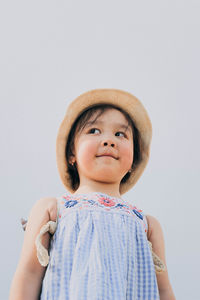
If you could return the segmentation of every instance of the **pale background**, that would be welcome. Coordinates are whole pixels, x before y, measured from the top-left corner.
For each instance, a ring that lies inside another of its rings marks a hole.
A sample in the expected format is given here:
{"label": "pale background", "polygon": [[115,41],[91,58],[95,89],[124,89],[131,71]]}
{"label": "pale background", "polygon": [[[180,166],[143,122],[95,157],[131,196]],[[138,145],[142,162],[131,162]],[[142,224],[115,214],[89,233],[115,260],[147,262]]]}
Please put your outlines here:
{"label": "pale background", "polygon": [[60,180],[56,165],[55,146],[57,131],[69,102],[85,91],[96,88],[117,88],[126,90],[139,98],[146,108],[152,121],[153,133],[150,161],[142,176],[134,188],[123,197],[132,201],[147,214],[157,217],[163,228],[166,246],[166,256],[170,280],[177,299],[188,300],[200,299],[199,279],[200,259],[200,244],[199,219],[200,199],[199,194],[200,154],[199,93],[200,61],[199,57],[200,49],[199,31],[200,27],[200,1],[115,1],[51,1],[31,1],[19,0],[1,3],[0,16],[1,43],[0,56],[1,87],[0,91],[1,107],[0,125],[1,135],[1,251],[0,255],[1,267],[1,281],[0,299],[6,300],[22,247],[24,233],[21,227],[20,217],[27,217],[35,201],[44,196],[60,196],[65,190]]}

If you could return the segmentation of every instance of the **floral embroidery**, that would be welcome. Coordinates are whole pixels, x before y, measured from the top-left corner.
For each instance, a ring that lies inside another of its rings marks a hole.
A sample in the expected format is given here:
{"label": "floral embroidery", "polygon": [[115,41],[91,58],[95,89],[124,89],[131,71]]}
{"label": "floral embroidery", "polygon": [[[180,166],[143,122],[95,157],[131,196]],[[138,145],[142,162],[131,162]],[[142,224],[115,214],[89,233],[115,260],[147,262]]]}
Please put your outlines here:
{"label": "floral embroidery", "polygon": [[124,205],[120,203],[119,202],[116,206],[116,208],[120,207],[118,208],[123,208],[124,206]]}
{"label": "floral embroidery", "polygon": [[110,206],[115,206],[115,202],[110,199],[108,199],[104,197],[100,197],[98,201],[102,204],[106,206],[112,207]]}
{"label": "floral embroidery", "polygon": [[133,211],[139,218],[143,220],[143,216],[140,214],[142,213],[140,213],[135,209],[133,209]]}
{"label": "floral embroidery", "polygon": [[[137,207],[125,202],[124,203],[118,202],[120,201],[124,201],[118,198],[109,196],[109,195],[97,192],[92,192],[94,193],[84,194],[79,194],[75,195],[71,194],[64,194],[62,198],[65,199],[64,205],[66,208],[79,207],[80,210],[84,207],[90,207],[92,206],[101,207],[107,210],[107,211],[115,209],[116,210],[120,210],[125,212],[129,214],[132,212],[133,213],[142,220],[143,220],[143,214],[141,209],[137,209]],[[89,199],[92,198],[94,199]]]}
{"label": "floral embroidery", "polygon": [[141,210],[136,208],[138,207],[134,206],[133,207],[130,203],[129,207],[133,210],[135,209],[136,211],[141,212],[143,211]]}
{"label": "floral embroidery", "polygon": [[70,201],[66,201],[65,206],[66,208],[71,207],[72,207],[78,203],[78,201],[74,200],[68,200]]}
{"label": "floral embroidery", "polygon": [[95,202],[94,200],[88,200],[88,202],[92,204],[92,205],[96,203]]}
{"label": "floral embroidery", "polygon": [[69,209],[72,210],[77,209],[82,210],[83,208],[88,209],[90,210],[91,208],[95,210],[96,209],[100,207],[102,209],[109,212],[109,211],[113,211],[124,214],[137,216],[141,223],[144,228],[144,230],[147,234],[147,227],[146,223],[144,219],[143,211],[135,206],[119,198],[109,196],[109,195],[98,192],[91,192],[93,193],[83,194],[78,194],[74,195],[69,193],[65,193],[61,198],[61,205],[65,207],[67,209],[61,212],[63,213],[59,215],[59,218],[63,217],[66,213],[67,214]]}

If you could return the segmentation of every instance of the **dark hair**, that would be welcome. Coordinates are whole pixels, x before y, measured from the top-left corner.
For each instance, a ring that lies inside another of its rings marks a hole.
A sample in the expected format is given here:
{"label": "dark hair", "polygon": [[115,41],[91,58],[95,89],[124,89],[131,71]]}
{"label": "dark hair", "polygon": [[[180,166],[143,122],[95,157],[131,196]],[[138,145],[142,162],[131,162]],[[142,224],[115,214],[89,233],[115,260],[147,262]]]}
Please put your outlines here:
{"label": "dark hair", "polygon": [[[141,152],[140,135],[134,123],[127,113],[120,108],[115,106],[111,104],[97,104],[99,105],[95,105],[88,108],[84,111],[78,117],[73,124],[71,130],[69,134],[68,139],[65,150],[65,154],[68,168],[70,174],[71,184],[72,187],[74,191],[78,189],[80,182],[79,175],[76,166],[76,162],[73,166],[69,163],[69,159],[73,154],[75,133],[81,131],[84,127],[86,123],[91,117],[91,116],[97,112],[99,112],[96,117],[94,121],[92,123],[96,121],[105,111],[111,108],[114,108],[122,112],[128,122],[127,128],[129,126],[132,128],[133,138],[134,149],[133,154],[134,152],[134,157],[132,165],[132,172],[133,172],[140,161],[141,159]],[[122,178],[121,183],[125,183],[128,179],[130,176],[130,172],[126,172],[128,173]]]}

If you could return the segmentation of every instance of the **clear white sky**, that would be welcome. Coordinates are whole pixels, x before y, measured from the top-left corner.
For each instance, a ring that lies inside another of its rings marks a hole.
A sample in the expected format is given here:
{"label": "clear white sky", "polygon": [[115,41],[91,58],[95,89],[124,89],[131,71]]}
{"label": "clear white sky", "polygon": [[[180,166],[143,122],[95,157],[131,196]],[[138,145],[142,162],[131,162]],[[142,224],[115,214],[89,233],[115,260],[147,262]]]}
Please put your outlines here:
{"label": "clear white sky", "polygon": [[0,15],[0,33],[1,39],[0,54],[0,79],[1,85],[0,94],[1,108],[0,113],[1,149],[1,210],[0,214],[1,246],[0,250],[1,274],[0,299],[6,300],[19,257],[23,240],[23,232],[20,222],[20,217],[27,217],[35,201],[44,196],[59,196],[65,191],[58,174],[56,164],[55,146],[57,131],[69,102],[83,92],[96,88],[117,88],[126,90],[140,99],[146,108],[152,121],[153,133],[150,161],[145,171],[134,188],[123,197],[134,203],[146,213],[157,217],[163,228],[166,246],[166,256],[170,279],[176,298],[184,300],[199,300],[199,271],[200,267],[199,212],[200,207],[199,186],[200,164],[199,120],[200,102],[199,82],[200,74],[200,42],[199,38],[200,26],[200,2],[196,0],[144,1],[87,1],[37,1],[18,0],[1,2]]}

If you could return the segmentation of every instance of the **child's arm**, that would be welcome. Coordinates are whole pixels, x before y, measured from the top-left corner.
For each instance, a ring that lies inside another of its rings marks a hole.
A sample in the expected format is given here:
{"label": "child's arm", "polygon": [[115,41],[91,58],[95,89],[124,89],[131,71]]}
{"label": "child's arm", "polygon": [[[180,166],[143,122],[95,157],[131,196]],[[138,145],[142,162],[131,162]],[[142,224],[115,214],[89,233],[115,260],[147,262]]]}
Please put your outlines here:
{"label": "child's arm", "polygon": [[[39,262],[37,257],[37,253],[35,244],[35,240],[42,226],[50,220],[55,221],[57,214],[57,207],[56,198],[42,198],[36,202],[31,211],[29,216],[24,235],[24,240],[22,248],[21,255],[11,286],[10,291],[9,300],[38,300],[39,298],[42,282],[44,275],[45,275],[46,267],[41,266]],[[50,235],[48,232],[43,236],[42,243],[47,250],[49,246]]]}
{"label": "child's arm", "polygon": [[148,240],[152,243],[153,253],[154,251],[164,263],[166,267],[166,271],[163,272],[159,274],[159,273],[156,274],[157,278],[158,287],[160,296],[160,300],[176,300],[175,296],[172,289],[169,279],[167,269],[165,255],[165,249],[163,232],[161,226],[159,222],[155,217],[148,215],[147,214],[148,228],[148,232],[147,236]]}

